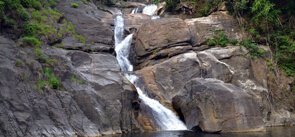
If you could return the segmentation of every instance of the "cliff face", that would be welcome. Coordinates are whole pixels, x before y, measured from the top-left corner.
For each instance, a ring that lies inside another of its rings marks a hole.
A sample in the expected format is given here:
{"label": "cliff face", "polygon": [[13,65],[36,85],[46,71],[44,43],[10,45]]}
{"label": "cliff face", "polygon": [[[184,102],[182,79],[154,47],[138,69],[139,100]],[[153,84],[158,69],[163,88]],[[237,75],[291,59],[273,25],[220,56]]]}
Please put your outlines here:
{"label": "cliff face", "polygon": [[[174,110],[190,129],[201,127],[202,131],[212,132],[219,131],[230,132],[253,131],[263,130],[266,126],[295,125],[294,104],[293,99],[295,94],[291,92],[292,79],[284,76],[280,71],[274,71],[267,61],[271,58],[270,50],[264,46],[267,53],[264,58],[252,58],[246,48],[237,46],[219,47],[211,47],[206,44],[207,40],[214,37],[216,31],[223,30],[226,36],[232,39],[240,40],[247,37],[246,33],[241,30],[234,19],[223,11],[216,12],[207,17],[186,19],[168,17],[150,21],[150,16],[139,14],[127,15],[132,9],[143,4],[130,2],[118,3],[109,7],[100,3],[103,1],[87,2],[80,2],[77,8],[72,7],[73,0],[61,0],[57,6],[58,11],[62,14],[62,18],[67,20],[75,26],[77,32],[86,38],[84,42],[76,40],[75,36],[69,35],[62,38],[50,46],[44,44],[41,49],[46,57],[51,59],[50,63],[44,63],[37,58],[33,47],[24,46],[17,40],[12,40],[9,36],[1,34],[0,39],[0,129],[1,136],[95,136],[133,131],[156,130],[151,121],[152,117],[146,116],[144,107],[138,99],[135,89],[123,76],[114,54],[113,19],[120,7],[125,11],[126,34],[134,32],[135,36],[130,57],[143,84],[149,96],[156,99],[169,108]],[[40,79],[47,77],[53,72],[60,81],[60,87],[54,88],[47,85],[40,87]],[[53,68],[51,73],[47,74],[48,65]]]}
{"label": "cliff face", "polygon": [[18,43],[6,37],[1,36],[0,43],[1,50],[0,85],[1,89],[0,96],[1,103],[0,122],[1,136],[73,136],[77,135],[82,136],[97,136],[107,134],[121,133],[133,130],[140,130],[135,119],[132,107],[132,101],[136,99],[137,95],[132,86],[121,74],[119,66],[115,57],[112,53],[113,47],[113,34],[112,30],[113,16],[109,12],[98,10],[93,3],[81,4],[76,8],[71,8],[71,1],[62,1],[58,4],[58,8],[65,18],[72,22],[76,27],[78,32],[87,38],[85,43],[75,40],[72,35],[61,39],[61,43],[51,46],[46,45],[42,46],[43,54],[52,60],[52,71],[61,82],[61,87],[57,90],[52,88],[47,85],[40,90],[38,83],[49,64],[41,62],[35,58],[34,47],[25,47]]}
{"label": "cliff face", "polygon": [[[294,125],[294,115],[292,111],[294,104],[289,102],[289,98],[293,98],[295,94],[291,92],[292,78],[287,78],[280,72],[276,72],[268,62],[271,58],[271,51],[266,46],[260,45],[265,51],[264,57],[251,57],[249,51],[245,48],[241,46],[214,47],[208,46],[206,41],[211,38],[216,36],[216,31],[222,30],[227,37],[232,40],[241,40],[247,38],[247,34],[240,29],[236,21],[224,11],[218,11],[207,17],[195,18],[183,20],[175,18],[164,18],[148,22],[138,29],[134,46],[134,57],[132,57],[134,64],[138,64],[137,72],[142,78],[145,83],[147,90],[152,96],[168,106],[172,106],[178,114],[186,123],[189,128],[200,128],[204,131],[211,132],[221,131],[228,132],[261,131],[267,126]],[[288,96],[282,105],[281,101],[274,94]]]}

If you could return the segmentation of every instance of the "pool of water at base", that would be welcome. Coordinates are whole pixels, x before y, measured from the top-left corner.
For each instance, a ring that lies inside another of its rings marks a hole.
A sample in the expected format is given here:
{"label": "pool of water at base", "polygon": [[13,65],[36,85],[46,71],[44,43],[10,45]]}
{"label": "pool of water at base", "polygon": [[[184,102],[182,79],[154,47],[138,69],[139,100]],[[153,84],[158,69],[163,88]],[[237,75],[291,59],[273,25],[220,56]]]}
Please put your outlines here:
{"label": "pool of water at base", "polygon": [[257,132],[237,133],[227,133],[213,134],[197,133],[190,131],[164,131],[156,132],[136,133],[131,133],[118,135],[108,136],[106,137],[295,137],[295,127],[274,127],[272,128],[266,128],[268,129],[264,132]]}

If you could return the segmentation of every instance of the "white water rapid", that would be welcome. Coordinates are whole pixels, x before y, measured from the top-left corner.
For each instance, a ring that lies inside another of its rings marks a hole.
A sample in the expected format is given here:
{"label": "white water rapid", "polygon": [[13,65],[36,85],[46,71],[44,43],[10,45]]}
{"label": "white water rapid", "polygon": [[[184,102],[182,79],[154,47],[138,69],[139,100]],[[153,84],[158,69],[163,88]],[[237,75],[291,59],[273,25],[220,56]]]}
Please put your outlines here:
{"label": "white water rapid", "polygon": [[[155,13],[158,7],[156,6],[158,5],[152,4],[150,5],[145,6],[142,10],[142,14],[147,14],[145,15],[153,16]],[[131,14],[139,13],[140,12],[139,9],[140,8],[136,8],[132,10]]]}
{"label": "white water rapid", "polygon": [[115,41],[115,51],[117,55],[117,57],[116,57],[118,61],[122,71],[127,79],[135,86],[140,99],[141,99],[144,104],[151,108],[152,112],[151,112],[156,123],[162,131],[163,130],[187,130],[187,129],[184,123],[178,119],[178,117],[170,110],[166,108],[158,102],[158,101],[148,97],[138,85],[138,78],[136,75],[129,73],[133,71],[133,66],[130,62],[128,58],[131,44],[133,36],[133,34],[128,35],[127,37],[123,39],[124,25],[124,20],[122,16],[122,13],[120,13],[116,16],[115,23],[115,35],[114,33]]}
{"label": "white water rapid", "polygon": [[148,5],[144,7],[142,13],[150,16],[153,16],[157,9],[158,8],[157,5],[153,4],[149,5]]}

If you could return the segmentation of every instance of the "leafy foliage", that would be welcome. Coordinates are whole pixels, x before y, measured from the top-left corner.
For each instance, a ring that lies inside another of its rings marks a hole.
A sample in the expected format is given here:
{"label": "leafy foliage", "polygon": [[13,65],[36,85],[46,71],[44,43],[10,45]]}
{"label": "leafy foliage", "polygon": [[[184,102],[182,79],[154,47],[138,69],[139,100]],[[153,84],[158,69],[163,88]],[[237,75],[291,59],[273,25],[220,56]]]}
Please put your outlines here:
{"label": "leafy foliage", "polygon": [[177,3],[180,1],[176,0],[165,0],[165,1],[167,5],[167,10],[171,10],[170,11],[174,9],[177,5]]}
{"label": "leafy foliage", "polygon": [[295,76],[295,51],[294,44],[295,39],[294,35],[295,25],[295,4],[294,0],[278,1],[280,0],[227,0],[226,4],[231,14],[239,18],[244,18],[246,22],[241,22],[245,27],[249,29],[250,34],[252,34],[252,38],[258,42],[262,42],[270,46],[275,55],[275,63],[286,72],[286,74]]}
{"label": "leafy foliage", "polygon": [[232,45],[236,45],[238,42],[237,40],[233,40],[228,38],[228,37],[225,33],[224,31],[218,30],[219,31],[215,31],[214,34],[213,38],[211,39],[207,39],[207,44],[210,46],[219,46],[224,47],[230,44]]}
{"label": "leafy foliage", "polygon": [[259,47],[256,43],[249,39],[247,39],[242,41],[238,44],[246,48],[249,52],[252,58],[253,57],[263,57],[264,53],[265,55],[265,50],[261,48],[259,48]]}
{"label": "leafy foliage", "polygon": [[22,40],[22,41],[24,45],[33,46],[39,47],[41,45],[41,41],[35,37],[31,36],[25,36],[27,37],[23,37]]}
{"label": "leafy foliage", "polygon": [[79,4],[74,2],[72,4],[71,2],[71,7],[74,8],[78,8],[79,6]]}
{"label": "leafy foliage", "polygon": [[264,50],[258,46],[259,45],[249,39],[243,40],[239,42],[239,41],[232,39],[228,38],[224,31],[220,30],[217,31],[216,30],[212,39],[207,39],[206,43],[210,46],[218,46],[225,47],[231,45],[239,45],[244,47],[248,50],[251,57],[263,57],[264,53],[265,55],[265,50]]}
{"label": "leafy foliage", "polygon": [[44,78],[43,79],[39,79],[36,84],[37,89],[42,90],[44,90],[46,88],[59,89],[61,87],[61,83],[58,77],[56,76],[51,68],[46,67],[43,72],[44,76]]}

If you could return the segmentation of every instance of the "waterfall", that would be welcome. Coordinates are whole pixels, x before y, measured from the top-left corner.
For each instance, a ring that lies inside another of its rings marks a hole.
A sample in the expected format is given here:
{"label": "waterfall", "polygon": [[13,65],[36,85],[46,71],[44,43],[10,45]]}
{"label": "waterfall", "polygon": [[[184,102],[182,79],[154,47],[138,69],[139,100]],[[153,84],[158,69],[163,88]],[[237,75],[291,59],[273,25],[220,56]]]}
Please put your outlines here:
{"label": "waterfall", "polygon": [[157,5],[153,4],[149,5],[148,5],[144,7],[142,13],[150,16],[153,16],[157,9]]}
{"label": "waterfall", "polygon": [[139,13],[138,12],[138,8],[136,8],[132,10],[131,14]]}
{"label": "waterfall", "polygon": [[117,55],[116,57],[123,73],[126,78],[134,85],[140,98],[144,104],[151,108],[154,119],[156,123],[162,131],[163,130],[187,130],[187,129],[183,122],[180,120],[178,118],[172,111],[166,108],[156,100],[153,99],[148,97],[139,86],[138,84],[139,84],[138,78],[136,75],[129,73],[133,71],[133,66],[130,62],[128,58],[131,44],[133,36],[133,34],[129,34],[126,38],[123,39],[124,25],[124,20],[122,16],[122,13],[120,13],[116,16],[115,21],[115,35],[114,33],[115,41],[115,51]]}
{"label": "waterfall", "polygon": [[158,5],[152,4],[150,5],[148,5],[143,8],[142,11],[139,10],[139,8],[136,8],[131,11],[131,14],[140,13],[140,12],[143,14],[150,15],[148,16],[153,16],[155,13],[158,7],[156,6]]}

